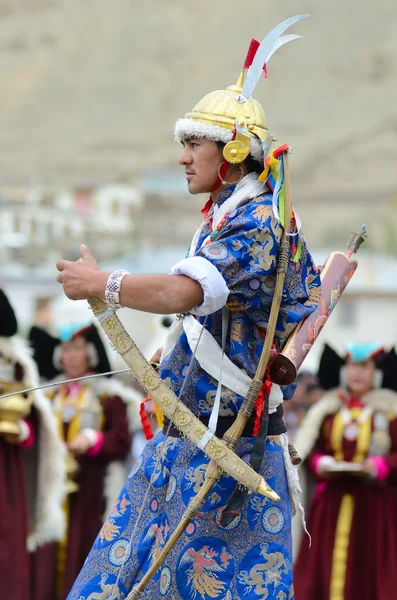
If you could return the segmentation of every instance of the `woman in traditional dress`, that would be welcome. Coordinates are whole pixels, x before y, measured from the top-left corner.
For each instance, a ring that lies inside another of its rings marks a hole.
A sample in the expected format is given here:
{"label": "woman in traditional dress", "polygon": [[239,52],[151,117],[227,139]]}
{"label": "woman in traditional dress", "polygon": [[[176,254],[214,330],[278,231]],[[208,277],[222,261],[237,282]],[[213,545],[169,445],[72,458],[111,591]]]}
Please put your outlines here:
{"label": "woman in traditional dress", "polygon": [[[388,353],[380,343],[361,344],[353,343],[347,345],[347,355],[342,359],[327,345],[322,356],[319,371],[320,384],[328,393],[308,412],[295,441],[296,448],[305,462],[304,469],[316,486],[310,506],[307,527],[311,537],[311,547],[307,535],[303,534],[294,574],[297,600],[394,600],[396,596],[397,578],[397,395],[397,357],[393,349]],[[311,485],[307,489],[310,496]]]}
{"label": "woman in traditional dress", "polygon": [[[18,393],[24,389],[39,386],[38,370],[32,359],[30,350],[26,342],[17,336],[17,323],[13,309],[4,293],[0,289],[0,395],[15,392],[13,397],[0,400],[0,596],[14,600],[43,600],[37,593],[40,577],[35,567],[34,555],[29,553],[46,544],[62,538],[64,530],[64,518],[62,508],[64,485],[64,449],[57,434],[56,424],[49,401],[39,389],[26,395]],[[13,407],[18,411],[20,419],[13,420],[18,416],[5,412]]]}
{"label": "woman in traditional dress", "polygon": [[[64,600],[81,568],[104,519],[115,501],[125,479],[125,460],[130,453],[132,424],[139,422],[139,394],[133,389],[111,378],[103,377],[57,386],[51,394],[53,411],[58,423],[58,432],[68,451],[65,467],[67,475],[66,487],[67,499],[64,507],[67,523],[67,534],[57,548],[56,565],[56,580],[53,598]],[[85,327],[70,325],[61,329],[61,339],[54,338],[40,328],[34,327],[31,331],[31,339],[35,349],[35,354],[43,376],[51,377],[58,373],[58,379],[72,379],[95,373],[106,373],[111,369],[104,345],[96,328],[92,325]],[[52,577],[52,568],[48,563],[48,577]]]}

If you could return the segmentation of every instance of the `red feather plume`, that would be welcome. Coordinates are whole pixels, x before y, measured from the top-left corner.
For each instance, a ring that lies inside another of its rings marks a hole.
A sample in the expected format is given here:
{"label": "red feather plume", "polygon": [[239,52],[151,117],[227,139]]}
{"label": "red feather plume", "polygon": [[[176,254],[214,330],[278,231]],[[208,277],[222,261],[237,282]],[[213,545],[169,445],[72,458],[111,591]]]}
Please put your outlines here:
{"label": "red feather plume", "polygon": [[[257,51],[260,45],[259,41],[253,38],[252,38],[249,46],[244,64],[243,69],[244,71],[248,70],[251,66],[255,57]],[[266,62],[263,66],[263,69],[266,80],[268,77],[267,70],[267,66]]]}
{"label": "red feather plume", "polygon": [[252,38],[249,46],[245,61],[244,63],[243,70],[246,70],[251,66],[254,59],[256,53],[260,45],[260,42],[253,38]]}

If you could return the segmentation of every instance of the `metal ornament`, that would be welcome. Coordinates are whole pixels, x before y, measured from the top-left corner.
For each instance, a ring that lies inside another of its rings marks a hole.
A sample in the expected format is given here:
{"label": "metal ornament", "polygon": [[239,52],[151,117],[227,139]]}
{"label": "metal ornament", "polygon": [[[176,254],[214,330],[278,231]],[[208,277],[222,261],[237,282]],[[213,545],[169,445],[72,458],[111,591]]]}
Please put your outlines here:
{"label": "metal ornament", "polygon": [[267,34],[260,45],[256,53],[251,67],[248,72],[243,85],[242,91],[237,100],[242,103],[246,102],[252,95],[262,73],[263,65],[267,63],[269,59],[276,50],[279,47],[285,43],[297,38],[293,36],[283,40],[283,43],[278,40],[284,31],[294,24],[303,19],[308,17],[309,15],[305,14],[286,19]]}
{"label": "metal ornament", "polygon": [[243,162],[247,157],[250,151],[250,146],[249,129],[243,121],[236,121],[236,132],[235,139],[226,144],[223,150],[223,156],[230,164],[238,164]]}

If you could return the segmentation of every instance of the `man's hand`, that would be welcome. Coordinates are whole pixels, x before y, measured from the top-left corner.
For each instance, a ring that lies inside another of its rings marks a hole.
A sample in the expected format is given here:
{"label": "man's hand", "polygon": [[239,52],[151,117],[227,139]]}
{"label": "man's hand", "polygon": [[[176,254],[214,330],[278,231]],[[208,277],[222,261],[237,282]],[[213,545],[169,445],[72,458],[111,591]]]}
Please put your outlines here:
{"label": "man's hand", "polygon": [[87,299],[90,297],[89,286],[94,272],[99,272],[100,270],[96,261],[86,246],[82,245],[80,248],[81,258],[79,262],[74,262],[63,260],[58,261],[56,266],[59,272],[57,278],[57,282],[63,285],[64,292],[67,297],[73,300]]}
{"label": "man's hand", "polygon": [[84,454],[91,448],[91,442],[85,434],[79,433],[73,440],[67,444],[68,449],[76,456]]}

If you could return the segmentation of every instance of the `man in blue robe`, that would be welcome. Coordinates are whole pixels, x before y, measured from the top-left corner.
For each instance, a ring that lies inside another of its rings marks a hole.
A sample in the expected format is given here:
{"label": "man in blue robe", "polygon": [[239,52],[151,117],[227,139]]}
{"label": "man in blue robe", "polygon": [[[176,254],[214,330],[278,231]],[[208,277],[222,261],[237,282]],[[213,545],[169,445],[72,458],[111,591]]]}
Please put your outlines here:
{"label": "man in blue robe", "polygon": [[[245,71],[236,85],[207,95],[175,126],[175,137],[183,144],[179,163],[184,167],[190,193],[211,193],[204,211],[205,219],[192,240],[187,257],[174,266],[169,275],[131,275],[124,271],[103,273],[86,247],[81,247],[82,263],[58,262],[58,279],[70,299],[101,297],[113,307],[123,307],[163,314],[179,313],[163,349],[159,373],[178,397],[206,424],[212,411],[220,379],[222,386],[216,433],[221,438],[234,419],[256,372],[266,333],[276,279],[277,258],[282,234],[280,192],[283,183],[280,163],[273,154],[269,166],[265,161],[272,141],[263,109],[256,100],[242,96]],[[274,600],[293,600],[290,497],[298,490],[297,477],[290,462],[282,404],[292,391],[273,385],[270,392],[268,434],[260,472],[281,498],[278,503],[253,493],[235,519],[224,528],[219,519],[236,482],[224,475],[214,487],[197,517],[192,521],[140,597],[153,600],[166,598]],[[173,425],[168,424],[148,444],[131,472],[69,596],[69,600],[91,600],[99,597],[124,599],[149,568],[176,527],[190,499],[200,490],[208,460],[203,452],[178,434]],[[280,350],[297,324],[314,310],[318,302],[320,279],[294,215],[291,258],[288,266],[274,342],[275,350]],[[253,451],[258,415],[252,415],[235,452],[248,462]],[[268,166],[272,167],[276,181],[269,178]]]}

